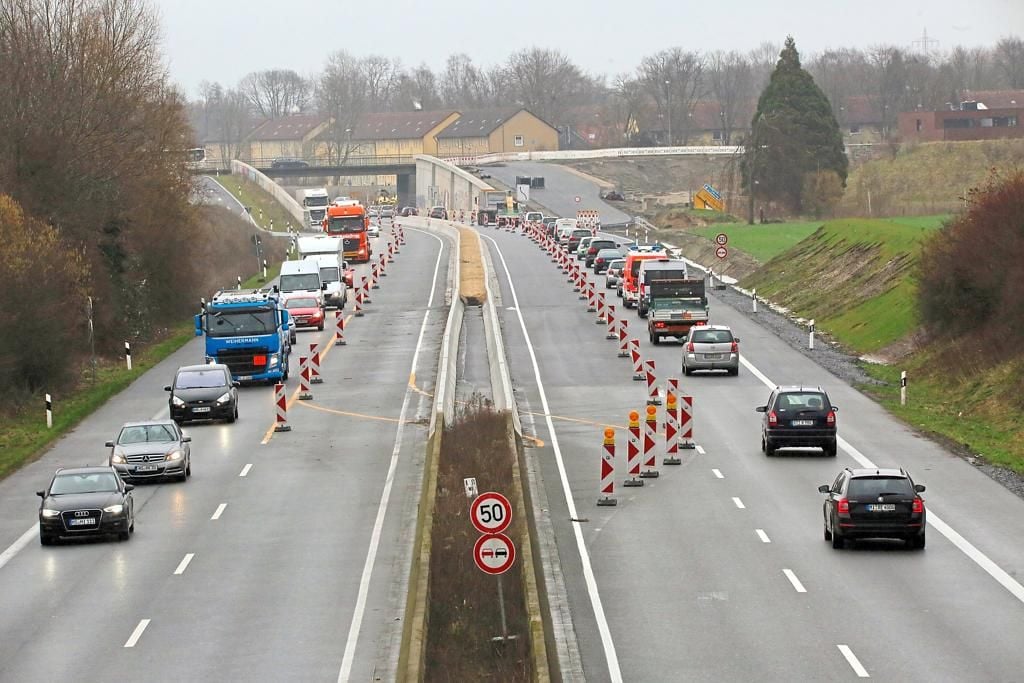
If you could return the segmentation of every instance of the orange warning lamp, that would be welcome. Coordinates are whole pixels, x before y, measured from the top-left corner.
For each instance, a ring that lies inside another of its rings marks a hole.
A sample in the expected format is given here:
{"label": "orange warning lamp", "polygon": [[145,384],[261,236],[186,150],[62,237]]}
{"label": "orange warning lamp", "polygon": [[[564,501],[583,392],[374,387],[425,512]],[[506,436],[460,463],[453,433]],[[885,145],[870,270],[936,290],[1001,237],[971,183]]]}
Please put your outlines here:
{"label": "orange warning lamp", "polygon": [[656,415],[657,409],[654,405],[648,406],[646,411],[649,419],[653,419]]}
{"label": "orange warning lamp", "polygon": [[606,428],[604,431],[604,435],[605,439],[613,439],[614,437],[614,429],[610,428]]}
{"label": "orange warning lamp", "polygon": [[637,421],[639,418],[639,414],[638,412],[634,410],[629,413],[629,417],[630,421]]}

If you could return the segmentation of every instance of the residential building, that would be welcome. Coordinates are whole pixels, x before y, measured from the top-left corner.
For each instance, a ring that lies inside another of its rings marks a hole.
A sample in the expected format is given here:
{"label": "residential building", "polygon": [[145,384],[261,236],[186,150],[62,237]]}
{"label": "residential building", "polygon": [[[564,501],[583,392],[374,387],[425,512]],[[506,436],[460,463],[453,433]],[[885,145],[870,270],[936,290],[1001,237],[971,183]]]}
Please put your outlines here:
{"label": "residential building", "polygon": [[427,111],[372,113],[360,117],[351,134],[352,146],[351,154],[355,156],[402,157],[410,157],[417,154],[438,155],[438,134],[458,118],[458,113],[452,109],[446,111]]}
{"label": "residential building", "polygon": [[988,107],[986,103],[979,100],[961,102],[956,109],[937,111],[917,111],[900,113],[898,119],[900,135],[903,141],[960,141],[1017,138],[1024,138],[1024,106],[1017,105],[995,108]]}
{"label": "residential building", "polygon": [[491,153],[543,151],[559,149],[559,134],[558,130],[524,108],[496,108],[494,109],[468,110],[460,112],[456,119],[437,134],[437,156],[444,157],[473,156]]}
{"label": "residential building", "polygon": [[248,135],[248,159],[256,163],[266,162],[277,158],[305,158],[312,155],[317,144],[316,139],[329,126],[330,118],[317,114],[300,114],[265,121]]}

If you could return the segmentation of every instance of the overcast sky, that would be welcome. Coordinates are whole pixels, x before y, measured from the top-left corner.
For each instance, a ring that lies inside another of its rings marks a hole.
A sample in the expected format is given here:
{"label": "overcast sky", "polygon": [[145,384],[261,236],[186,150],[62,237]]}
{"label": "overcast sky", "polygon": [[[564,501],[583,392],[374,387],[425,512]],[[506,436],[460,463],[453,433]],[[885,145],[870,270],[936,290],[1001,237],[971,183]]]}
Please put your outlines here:
{"label": "overcast sky", "polygon": [[487,66],[504,61],[511,52],[530,46],[560,49],[587,72],[612,76],[635,69],[642,57],[673,45],[692,50],[749,50],[764,41],[782,42],[791,33],[802,55],[840,46],[863,47],[883,43],[912,47],[926,29],[935,49],[945,50],[959,44],[967,46],[991,45],[1008,33],[1024,37],[1024,0],[709,0],[702,2],[679,0],[521,0],[497,3],[492,0],[392,0],[388,2],[336,2],[317,0],[149,0],[159,9],[164,37],[164,52],[173,79],[193,98],[201,81],[210,79],[232,87],[248,72],[272,68],[290,68],[305,76],[318,72],[331,52],[343,48],[357,56],[377,54],[400,59],[406,66],[424,63],[439,71],[449,54],[465,51],[477,64]]}

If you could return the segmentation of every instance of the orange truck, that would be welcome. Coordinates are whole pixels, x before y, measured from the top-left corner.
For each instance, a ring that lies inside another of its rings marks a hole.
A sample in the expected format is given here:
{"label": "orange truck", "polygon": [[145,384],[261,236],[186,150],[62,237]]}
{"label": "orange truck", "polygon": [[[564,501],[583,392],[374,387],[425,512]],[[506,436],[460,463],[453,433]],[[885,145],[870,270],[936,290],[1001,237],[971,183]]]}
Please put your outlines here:
{"label": "orange truck", "polygon": [[327,209],[327,214],[323,222],[323,231],[328,235],[342,237],[343,258],[347,261],[358,262],[369,262],[372,256],[372,249],[370,244],[368,231],[369,223],[369,217],[365,208],[357,200],[337,201]]}

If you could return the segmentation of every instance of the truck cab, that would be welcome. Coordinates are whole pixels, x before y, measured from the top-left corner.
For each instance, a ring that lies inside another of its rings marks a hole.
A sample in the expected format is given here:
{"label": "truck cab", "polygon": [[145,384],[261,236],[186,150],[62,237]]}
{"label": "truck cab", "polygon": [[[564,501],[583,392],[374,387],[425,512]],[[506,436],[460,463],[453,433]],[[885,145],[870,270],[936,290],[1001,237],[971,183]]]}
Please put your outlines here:
{"label": "truck cab", "polygon": [[346,261],[362,262],[369,262],[372,256],[372,250],[368,236],[369,218],[365,208],[358,201],[351,200],[338,202],[328,208],[326,217],[323,223],[323,232],[330,236],[342,237],[343,257]]}
{"label": "truck cab", "polygon": [[237,382],[274,382],[287,380],[289,372],[291,318],[288,311],[282,307],[279,291],[247,290],[219,290],[194,318],[196,336],[206,336],[205,361],[224,364],[230,369],[233,380]]}
{"label": "truck cab", "polygon": [[299,190],[300,197],[299,198],[307,218],[307,226],[311,229],[319,229],[326,215],[327,209],[330,203],[329,196],[325,188],[318,188],[314,189]]}

